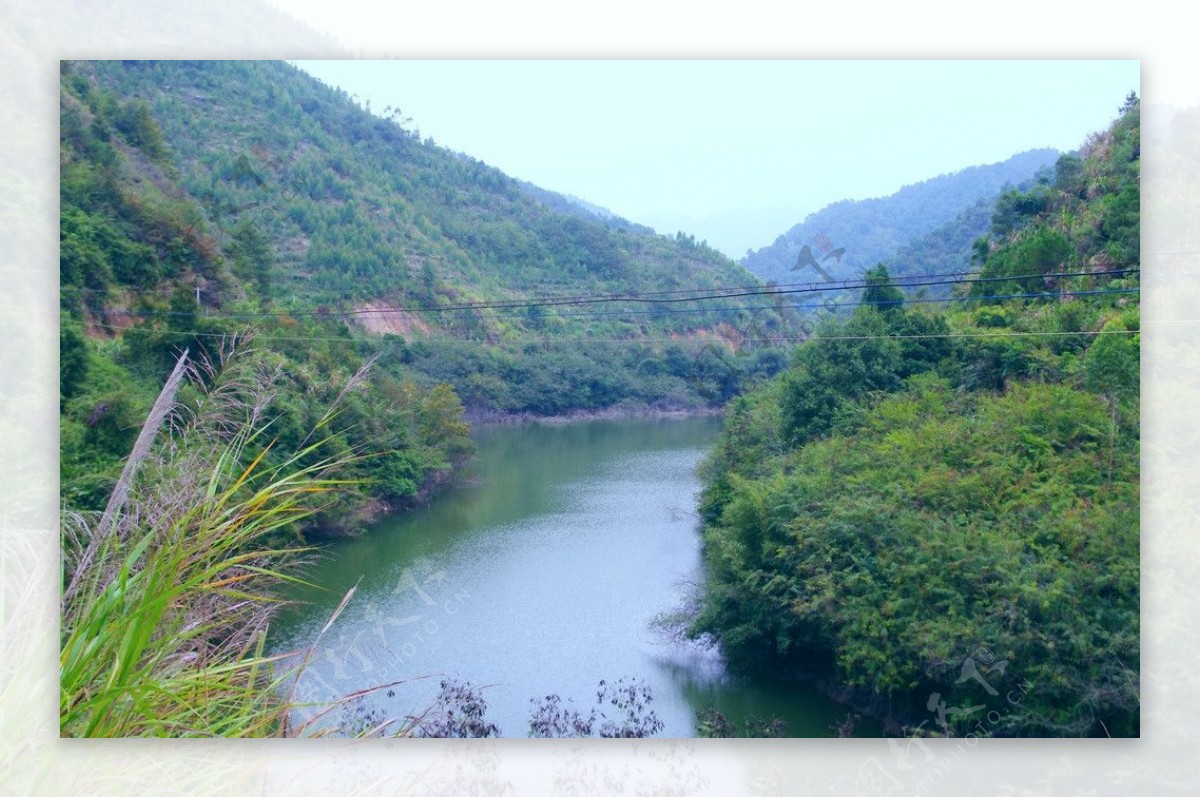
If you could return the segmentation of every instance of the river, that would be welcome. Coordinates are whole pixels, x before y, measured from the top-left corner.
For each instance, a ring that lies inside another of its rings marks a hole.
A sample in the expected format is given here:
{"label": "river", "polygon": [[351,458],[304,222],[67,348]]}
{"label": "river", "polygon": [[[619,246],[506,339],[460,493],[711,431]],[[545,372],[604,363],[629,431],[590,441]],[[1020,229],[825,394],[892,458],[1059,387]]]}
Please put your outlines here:
{"label": "river", "polygon": [[[430,706],[446,676],[478,686],[503,736],[526,737],[531,698],[557,694],[584,714],[592,707],[600,680],[641,679],[652,689],[651,707],[665,725],[659,736],[694,737],[697,711],[714,706],[736,723],[748,717],[782,717],[792,736],[825,736],[846,711],[808,685],[779,684],[730,676],[716,652],[666,640],[650,629],[653,617],[678,606],[688,587],[702,579],[701,550],[695,508],[700,485],[695,470],[720,429],[719,419],[692,418],[681,420],[603,420],[559,426],[527,425],[482,428],[475,433],[479,450],[460,485],[440,495],[428,507],[382,520],[363,538],[332,543],[306,575],[320,589],[294,588],[288,597],[299,602],[278,618],[271,635],[273,651],[310,647],[346,592],[357,585],[356,594],[318,644],[296,692],[298,698],[316,704],[374,685],[404,680],[361,701],[358,709],[400,718]],[[327,715],[328,722],[352,722],[350,711]]]}

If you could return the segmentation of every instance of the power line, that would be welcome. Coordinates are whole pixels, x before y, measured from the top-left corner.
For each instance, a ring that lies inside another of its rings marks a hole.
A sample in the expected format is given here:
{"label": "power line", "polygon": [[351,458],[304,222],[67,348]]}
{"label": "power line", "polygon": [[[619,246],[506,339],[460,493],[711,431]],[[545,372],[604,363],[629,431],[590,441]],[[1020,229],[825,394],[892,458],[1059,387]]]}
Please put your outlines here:
{"label": "power line", "polygon": [[[954,338],[1020,337],[1025,336],[1037,337],[1089,335],[1128,334],[1139,334],[1141,330],[1101,330],[1097,331],[1007,331],[987,333],[907,334],[866,336],[825,336],[815,335],[808,339],[799,340],[818,341],[892,339]],[[798,337],[790,337],[783,340],[790,340]]]}
{"label": "power line", "polygon": [[[337,342],[358,345],[381,343],[396,344],[478,345],[483,346],[550,344],[558,345],[588,343],[634,345],[682,343],[733,343],[719,336],[656,338],[607,338],[575,336],[506,339],[494,342],[458,338],[436,339],[420,338],[411,341],[404,339],[303,336],[277,336],[255,333],[255,340],[288,341]],[[1085,336],[1115,334],[1138,334],[1140,330],[1100,330],[1096,331],[1004,331],[984,333],[948,333],[845,336],[800,335],[792,336],[753,336],[759,342],[776,343],[851,340],[881,340],[900,339],[1012,337]],[[223,338],[231,334],[173,330],[153,330],[158,334],[167,334],[188,337]],[[96,322],[95,326],[116,331],[128,331],[136,328]]]}
{"label": "power line", "polygon": [[[623,296],[628,295],[649,296],[700,292],[753,290],[765,288],[781,288],[805,286],[810,287],[818,287],[834,282],[861,282],[867,278],[863,277],[837,281],[816,281],[781,283],[770,281],[729,286],[715,286],[704,288],[687,288],[637,292],[623,292],[619,294],[586,294],[583,296]],[[929,278],[964,278],[970,275],[982,273],[977,270],[960,270],[951,272],[935,272],[921,275],[891,276],[893,282],[901,280],[919,280]],[[548,299],[559,299],[574,296],[573,294],[552,294],[542,297]],[[97,292],[105,290],[82,287],[78,290],[88,292]],[[129,293],[156,293],[149,290],[131,291]],[[526,286],[526,290],[534,290],[538,286]],[[1098,272],[1094,274],[1108,274],[1116,272]],[[565,290],[567,286],[560,286]]]}
{"label": "power line", "polygon": [[[348,310],[298,310],[264,313],[224,314],[228,318],[263,318],[289,316],[374,315],[392,312],[417,313],[508,309],[525,310],[536,307],[552,307],[629,302],[644,304],[674,304],[707,300],[739,298],[750,296],[780,296],[843,290],[854,290],[870,287],[864,279],[834,283],[816,283],[792,284],[800,287],[790,288],[764,287],[702,296],[680,297],[665,297],[660,294],[688,291],[714,291],[722,289],[679,289],[667,292],[627,292],[615,294],[597,294],[529,301],[514,301],[463,303],[456,305],[429,305],[400,308],[352,308]],[[1110,276],[1138,273],[1140,269],[1130,268],[1099,273],[1085,272],[1040,273],[999,277],[983,277],[968,279],[962,277],[946,280],[921,280],[898,285],[893,283],[898,288],[924,287],[1013,281],[1026,279]],[[174,312],[184,315],[188,312]]]}
{"label": "power line", "polygon": [[[1140,292],[1140,287],[1132,286],[1127,288],[1064,291],[976,296],[956,296],[937,298],[909,298],[894,300],[839,302],[829,300],[820,306],[826,308],[850,308],[867,304],[884,305],[990,301],[1014,299],[1036,299]],[[795,304],[791,305],[760,305],[672,309],[557,312],[557,317],[589,317],[743,312],[761,310],[803,310],[806,306]],[[127,315],[158,317],[165,316],[202,316],[206,318],[261,319],[300,315],[286,312],[266,313],[236,313],[180,311],[164,311],[149,309],[113,309]],[[521,316],[521,311],[537,304],[521,308],[505,308],[490,314],[492,318]],[[399,308],[366,309],[353,315],[382,315],[405,311]],[[328,315],[337,316],[343,312],[330,311]],[[445,313],[461,313],[461,310],[446,310]]]}

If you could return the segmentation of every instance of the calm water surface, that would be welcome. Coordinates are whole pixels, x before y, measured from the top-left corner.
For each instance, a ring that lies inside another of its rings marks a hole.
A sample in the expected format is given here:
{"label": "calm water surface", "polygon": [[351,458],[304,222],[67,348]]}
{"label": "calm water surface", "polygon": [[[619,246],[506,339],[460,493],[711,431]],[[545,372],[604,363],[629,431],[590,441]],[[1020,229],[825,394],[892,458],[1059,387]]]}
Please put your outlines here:
{"label": "calm water surface", "polygon": [[464,485],[444,494],[426,508],[382,521],[364,538],[333,544],[307,575],[321,590],[295,589],[290,597],[303,602],[279,619],[271,636],[275,651],[310,646],[345,593],[357,584],[357,592],[337,622],[324,634],[298,690],[299,698],[319,702],[377,684],[406,680],[387,693],[371,695],[372,707],[392,717],[418,712],[433,701],[442,678],[452,677],[482,686],[489,716],[505,736],[525,737],[531,698],[556,693],[585,713],[592,706],[600,679],[642,678],[653,690],[652,708],[666,724],[662,736],[694,737],[696,711],[714,705],[735,722],[749,716],[784,718],[794,736],[829,736],[831,724],[846,711],[805,685],[763,683],[729,676],[716,653],[662,640],[649,626],[654,616],[678,606],[688,584],[702,580],[700,544],[695,510],[700,483],[694,471],[720,430],[718,419],[596,421],[557,427],[532,425],[487,428],[477,431],[478,452]]}

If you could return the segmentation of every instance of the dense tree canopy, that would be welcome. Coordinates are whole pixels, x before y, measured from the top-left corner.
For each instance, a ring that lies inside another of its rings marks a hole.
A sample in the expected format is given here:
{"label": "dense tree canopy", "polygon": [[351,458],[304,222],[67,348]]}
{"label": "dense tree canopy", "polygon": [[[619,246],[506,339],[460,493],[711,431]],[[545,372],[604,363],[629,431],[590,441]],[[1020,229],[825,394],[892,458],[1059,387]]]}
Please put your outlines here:
{"label": "dense tree canopy", "polygon": [[[869,272],[865,301],[848,320],[832,320],[799,351],[783,377],[731,403],[723,436],[704,467],[703,519],[708,577],[691,633],[717,639],[732,662],[743,668],[833,679],[848,686],[855,702],[909,733],[951,735],[1131,736],[1139,730],[1139,470],[1137,273],[1136,200],[1138,104],[1131,101],[1110,130],[1092,139],[1081,157],[1063,157],[1054,183],[1003,196],[990,238],[980,244],[984,281],[975,283],[950,313],[932,314],[905,307],[885,268]],[[1037,298],[1000,300],[1000,295],[1022,290],[1039,293]],[[1050,277],[1085,270],[1083,278]]]}

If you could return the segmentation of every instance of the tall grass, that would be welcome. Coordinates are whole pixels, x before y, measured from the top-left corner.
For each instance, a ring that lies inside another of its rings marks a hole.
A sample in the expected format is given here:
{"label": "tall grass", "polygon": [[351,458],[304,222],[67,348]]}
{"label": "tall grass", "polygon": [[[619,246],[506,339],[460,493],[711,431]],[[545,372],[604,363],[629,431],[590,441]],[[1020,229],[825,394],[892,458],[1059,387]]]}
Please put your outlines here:
{"label": "tall grass", "polygon": [[100,519],[63,512],[60,732],[63,736],[274,736],[288,733],[289,700],[283,683],[296,675],[263,650],[267,623],[279,603],[271,589],[296,578],[289,573],[305,549],[269,543],[296,522],[318,510],[331,493],[348,484],[331,475],[355,455],[320,456],[334,412],[329,411],[299,450],[284,456],[272,454],[267,409],[278,372],[243,348],[229,345],[215,359],[187,365],[195,398],[186,405],[174,401],[176,374],[168,382],[139,437],[113,499]]}

